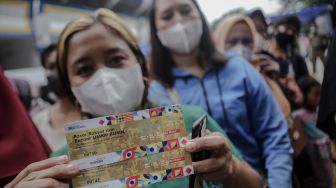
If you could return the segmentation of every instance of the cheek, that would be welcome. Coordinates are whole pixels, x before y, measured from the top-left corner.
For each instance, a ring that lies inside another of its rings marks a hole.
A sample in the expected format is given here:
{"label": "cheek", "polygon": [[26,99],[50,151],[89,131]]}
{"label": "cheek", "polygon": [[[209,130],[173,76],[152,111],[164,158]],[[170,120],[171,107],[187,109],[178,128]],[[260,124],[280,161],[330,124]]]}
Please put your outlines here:
{"label": "cheek", "polygon": [[79,86],[89,79],[90,78],[84,78],[80,76],[76,76],[71,69],[71,68],[68,67],[68,71],[67,73],[69,81],[70,87],[77,87]]}
{"label": "cheek", "polygon": [[156,25],[157,31],[164,31],[173,26],[174,23],[173,20],[168,21],[162,20],[158,18],[156,20]]}
{"label": "cheek", "polygon": [[71,76],[73,77],[69,77],[70,85],[70,87],[78,87],[88,80],[90,78],[85,78],[78,76]]}

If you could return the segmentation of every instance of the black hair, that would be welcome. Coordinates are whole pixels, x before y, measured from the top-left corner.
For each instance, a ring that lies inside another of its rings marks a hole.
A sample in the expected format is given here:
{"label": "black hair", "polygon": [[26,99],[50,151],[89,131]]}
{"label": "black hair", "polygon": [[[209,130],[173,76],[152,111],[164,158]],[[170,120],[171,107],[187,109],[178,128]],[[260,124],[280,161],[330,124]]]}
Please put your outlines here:
{"label": "black hair", "polygon": [[40,57],[40,60],[43,67],[45,68],[47,61],[48,56],[55,50],[56,52],[57,48],[57,45],[53,43],[51,44],[42,50]]}
{"label": "black hair", "polygon": [[263,10],[257,9],[253,10],[252,12],[245,14],[252,19],[257,19],[261,20],[265,27],[269,26],[268,25],[266,21],[266,19],[262,11]]}
{"label": "black hair", "polygon": [[[171,56],[170,52],[167,48],[163,46],[159,39],[157,35],[157,30],[155,22],[155,11],[156,1],[153,2],[152,8],[150,12],[150,17],[149,19],[150,23],[151,35],[152,55],[151,59],[152,61],[151,66],[151,70],[154,78],[161,82],[161,83],[167,87],[172,87],[174,83],[174,79],[172,73],[171,74],[172,69],[175,65]],[[206,19],[201,10],[198,4],[195,0],[191,0],[195,6],[200,15],[202,22],[203,27],[203,31],[200,42],[199,46],[200,52],[199,61],[201,67],[215,66],[217,65],[224,64],[228,59],[218,51],[215,46],[211,37],[210,31],[208,27]]]}
{"label": "black hair", "polygon": [[306,98],[307,100],[307,96],[311,89],[312,88],[317,87],[321,87],[321,85],[318,81],[311,77],[307,76],[302,78],[298,81],[298,85],[304,97],[304,103],[305,105],[307,103]]}
{"label": "black hair", "polygon": [[299,32],[301,28],[301,22],[297,16],[286,16],[282,18],[275,22],[275,27],[277,27],[281,25],[287,25],[294,26],[297,30]]}

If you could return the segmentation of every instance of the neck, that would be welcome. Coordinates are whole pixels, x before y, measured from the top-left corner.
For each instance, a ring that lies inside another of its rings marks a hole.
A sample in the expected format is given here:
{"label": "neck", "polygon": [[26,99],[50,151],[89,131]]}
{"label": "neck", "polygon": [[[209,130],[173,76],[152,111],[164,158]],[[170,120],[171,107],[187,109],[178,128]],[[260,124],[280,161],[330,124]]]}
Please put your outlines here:
{"label": "neck", "polygon": [[172,53],[172,57],[174,61],[176,66],[183,69],[188,69],[192,67],[199,66],[198,61],[198,54],[199,56],[198,50],[194,50],[194,51],[188,54],[178,54]]}
{"label": "neck", "polygon": [[60,98],[56,103],[56,104],[61,112],[66,113],[67,113],[75,109],[76,108],[67,97],[63,97],[65,98]]}
{"label": "neck", "polygon": [[276,41],[274,38],[271,40],[271,44],[269,48],[269,52],[273,54],[274,56],[282,58],[286,58],[287,57],[287,53],[278,46]]}

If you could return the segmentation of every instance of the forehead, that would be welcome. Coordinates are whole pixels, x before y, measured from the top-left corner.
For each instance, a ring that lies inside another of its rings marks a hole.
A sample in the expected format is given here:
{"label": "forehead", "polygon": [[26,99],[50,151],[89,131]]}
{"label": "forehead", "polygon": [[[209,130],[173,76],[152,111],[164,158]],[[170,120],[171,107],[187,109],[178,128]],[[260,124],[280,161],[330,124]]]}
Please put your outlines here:
{"label": "forehead", "polygon": [[183,4],[191,5],[192,7],[196,8],[194,4],[191,0],[155,0],[155,4],[156,12],[161,12],[166,10],[172,7],[177,6]]}
{"label": "forehead", "polygon": [[94,25],[93,25],[87,29],[76,33],[70,40],[70,45],[75,45],[79,46],[86,45],[90,46],[95,44],[99,42],[101,43],[103,42],[106,44],[112,44],[125,43],[116,33],[109,29],[105,26],[101,24],[96,24]]}
{"label": "forehead", "polygon": [[230,36],[245,35],[252,35],[252,33],[249,27],[246,22],[242,22],[244,21],[240,22],[239,22],[233,25],[230,32]]}
{"label": "forehead", "polygon": [[[69,44],[69,53],[70,55],[71,53],[73,57],[74,52],[79,53],[79,54],[102,50],[109,48],[116,48],[126,50],[130,50],[130,49],[127,43],[118,35],[110,29],[105,26],[101,24],[96,24],[85,30],[81,31],[77,33],[70,39]],[[71,58],[71,56],[67,58]]]}
{"label": "forehead", "polygon": [[131,49],[128,45],[121,37],[105,26],[101,24],[96,24],[85,30],[75,33],[69,42],[68,54],[72,54],[67,57],[68,63],[75,62],[79,58],[83,56],[96,56],[100,54],[105,51],[112,49],[119,49],[131,53]]}

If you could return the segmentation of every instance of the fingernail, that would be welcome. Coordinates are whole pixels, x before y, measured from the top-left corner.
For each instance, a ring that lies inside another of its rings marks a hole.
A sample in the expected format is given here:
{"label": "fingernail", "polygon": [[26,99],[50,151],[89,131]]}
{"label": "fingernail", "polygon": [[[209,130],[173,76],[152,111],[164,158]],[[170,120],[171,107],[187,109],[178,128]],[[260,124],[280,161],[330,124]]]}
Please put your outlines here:
{"label": "fingernail", "polygon": [[71,171],[75,171],[78,170],[78,167],[73,164],[69,164],[66,166],[67,170]]}
{"label": "fingernail", "polygon": [[63,163],[67,161],[68,159],[69,158],[65,155],[64,155],[62,156],[61,156],[57,158],[58,162]]}
{"label": "fingernail", "polygon": [[194,151],[196,147],[196,144],[194,142],[190,141],[188,141],[185,147],[186,150],[190,151]]}

